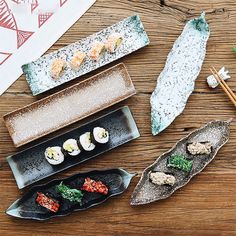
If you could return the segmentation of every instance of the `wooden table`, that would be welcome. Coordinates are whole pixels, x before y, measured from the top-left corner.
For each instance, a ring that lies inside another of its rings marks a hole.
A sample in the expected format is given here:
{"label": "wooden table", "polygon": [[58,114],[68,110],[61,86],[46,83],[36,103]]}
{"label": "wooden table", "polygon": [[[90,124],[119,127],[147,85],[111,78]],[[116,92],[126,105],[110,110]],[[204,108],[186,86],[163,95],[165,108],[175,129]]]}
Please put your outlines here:
{"label": "wooden table", "polygon": [[[137,122],[141,134],[140,138],[86,163],[59,174],[53,177],[69,176],[74,173],[95,169],[115,167],[122,167],[131,172],[138,172],[138,176],[134,178],[129,188],[123,195],[116,197],[97,207],[62,218],[56,218],[43,223],[32,221],[25,221],[9,217],[4,212],[15,199],[22,195],[18,189],[5,157],[16,152],[9,135],[1,118],[0,133],[0,235],[95,235],[162,235],[236,235],[236,154],[235,150],[236,138],[236,122],[232,123],[230,140],[220,151],[213,162],[200,174],[193,178],[191,182],[168,199],[147,205],[136,207],[131,207],[129,202],[132,191],[137,183],[144,168],[153,162],[159,155],[173,146],[178,140],[186,135],[191,131],[212,120],[234,118],[236,113],[235,108],[219,87],[214,90],[209,89],[206,83],[206,77],[209,73],[208,66],[213,65],[219,68],[224,65],[230,72],[232,78],[228,83],[232,89],[236,91],[236,56],[230,51],[236,40],[236,2],[232,0],[223,1],[215,0],[208,1],[192,0],[185,1],[153,0],[148,1],[134,0],[130,1],[124,0],[97,0],[96,4],[71,28],[51,47],[50,51],[60,48],[100,30],[128,16],[139,13],[152,43],[147,47],[119,61],[125,63],[130,73],[138,93],[133,97],[92,117],[93,118],[123,105],[129,105]],[[212,30],[208,45],[206,58],[194,92],[191,96],[184,112],[174,123],[158,136],[152,137],[150,130],[150,111],[149,98],[156,84],[156,79],[163,67],[168,53],[187,20],[199,15],[202,10],[206,10],[206,17]],[[35,101],[31,94],[23,75],[0,99],[0,117],[6,113]],[[111,66],[109,65],[84,77],[84,79]],[[75,83],[74,81],[49,93],[51,93]],[[52,137],[66,130],[64,129],[48,137]],[[82,124],[90,118],[80,122]],[[67,128],[74,128],[74,124]]]}

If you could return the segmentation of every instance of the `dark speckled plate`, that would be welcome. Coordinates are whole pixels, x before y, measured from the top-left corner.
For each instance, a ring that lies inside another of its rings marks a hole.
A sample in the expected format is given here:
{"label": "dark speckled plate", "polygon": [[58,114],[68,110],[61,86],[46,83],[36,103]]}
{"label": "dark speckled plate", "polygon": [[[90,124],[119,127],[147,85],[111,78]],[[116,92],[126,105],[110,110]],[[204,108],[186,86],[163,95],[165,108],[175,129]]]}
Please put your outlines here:
{"label": "dark speckled plate", "polygon": [[[230,122],[218,121],[214,121],[209,123],[205,126],[191,133],[186,137],[177,142],[175,146],[169,151],[163,154],[151,165],[145,169],[140,180],[133,193],[131,199],[131,205],[137,205],[146,204],[152,202],[170,197],[176,190],[186,185],[190,181],[192,177],[201,172],[214,158],[221,147],[228,141],[230,132],[229,127]],[[167,168],[167,161],[170,156],[180,154],[185,156],[187,158],[193,160],[193,165],[192,170],[188,173],[172,168]],[[187,152],[186,148],[186,144],[192,142],[203,142],[208,140],[212,146],[212,152],[208,155],[191,155]],[[149,174],[151,171],[155,171],[167,173],[172,175],[176,178],[176,182],[173,186],[165,185],[159,186],[152,183],[149,179]]]}
{"label": "dark speckled plate", "polygon": [[[114,148],[139,137],[140,135],[133,117],[128,107],[124,107],[99,118],[73,130],[49,140],[7,158],[9,164],[12,170],[18,186],[21,189],[35,182],[43,179],[47,177],[83,162],[84,162],[97,156]],[[64,163],[54,166],[48,163],[44,156],[45,148],[52,146],[62,146],[65,141],[70,138],[77,139],[85,132],[90,131],[96,126],[103,127],[109,131],[110,138],[108,143],[103,145],[98,145],[93,151],[87,152],[82,152],[78,155],[73,157],[65,157]]]}
{"label": "dark speckled plate", "polygon": [[[66,179],[54,180],[46,184],[42,185],[35,186],[28,191],[23,197],[17,200],[8,208],[6,212],[7,214],[15,217],[27,219],[44,220],[54,217],[63,216],[70,214],[71,212],[85,210],[93,206],[95,206],[104,202],[109,198],[120,194],[124,192],[127,188],[132,178],[136,174],[130,174],[122,169],[111,169],[101,171],[97,170],[85,173],[80,173],[72,176]],[[58,193],[55,188],[56,185],[60,184],[61,180],[66,185],[72,188],[82,189],[81,188],[86,177],[89,177],[97,181],[101,181],[108,187],[109,191],[107,195],[103,195],[98,193],[90,193],[84,191],[84,195],[82,199],[82,204],[74,204],[67,200],[62,198]],[[59,211],[57,213],[53,213],[41,206],[36,203],[35,200],[38,192],[49,193],[53,198],[59,201],[60,205]]]}

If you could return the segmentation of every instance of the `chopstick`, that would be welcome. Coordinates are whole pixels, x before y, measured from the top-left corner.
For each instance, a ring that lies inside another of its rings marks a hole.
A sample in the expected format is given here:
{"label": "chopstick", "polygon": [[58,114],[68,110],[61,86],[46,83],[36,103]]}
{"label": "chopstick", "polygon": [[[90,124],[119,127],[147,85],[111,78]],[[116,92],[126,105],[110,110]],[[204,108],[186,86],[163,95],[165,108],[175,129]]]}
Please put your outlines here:
{"label": "chopstick", "polygon": [[222,78],[214,67],[212,67],[213,69],[213,71],[210,67],[210,70],[215,78],[222,88],[232,102],[236,107],[236,96],[227,84]]}

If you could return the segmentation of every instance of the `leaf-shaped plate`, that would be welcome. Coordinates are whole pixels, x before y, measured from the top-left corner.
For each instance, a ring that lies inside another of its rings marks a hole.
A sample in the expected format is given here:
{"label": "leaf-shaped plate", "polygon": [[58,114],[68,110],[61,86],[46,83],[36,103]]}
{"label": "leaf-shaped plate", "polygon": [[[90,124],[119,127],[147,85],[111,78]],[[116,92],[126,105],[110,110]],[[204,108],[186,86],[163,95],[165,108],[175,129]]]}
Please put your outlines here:
{"label": "leaf-shaped plate", "polygon": [[[224,121],[212,121],[203,127],[195,131],[194,131],[184,138],[177,142],[175,146],[167,152],[163,154],[151,165],[145,169],[140,180],[135,189],[132,195],[131,200],[131,205],[138,205],[145,204],[170,197],[176,190],[182,187],[188,183],[191,179],[194,176],[203,170],[214,158],[221,147],[228,141],[230,132],[229,127],[230,122]],[[187,158],[193,160],[193,165],[190,173],[183,172],[176,169],[167,167],[167,162],[169,157],[178,154],[184,155]],[[212,152],[208,155],[196,155],[194,156],[189,154],[186,149],[186,144],[193,142],[201,142],[203,141],[209,141],[212,146]],[[152,183],[149,179],[149,172],[154,171],[162,172],[174,175],[176,181],[173,186],[165,185],[158,186]]]}
{"label": "leaf-shaped plate", "polygon": [[[59,179],[50,181],[49,183],[32,187],[23,197],[15,201],[6,211],[7,214],[18,218],[41,220],[46,220],[53,217],[64,216],[69,214],[75,211],[85,210],[91,207],[95,206],[104,202],[109,198],[120,194],[124,192],[127,188],[131,180],[136,174],[131,174],[122,169],[118,168],[117,169],[101,170],[96,170],[84,173],[80,173],[64,179]],[[84,192],[81,205],[73,203],[65,199],[61,198],[60,194],[56,191],[56,185],[60,184],[62,180],[64,184],[73,188],[81,189],[82,186],[86,177],[88,177],[97,181],[101,181],[108,187],[109,191],[107,195],[103,195],[98,193],[94,193]],[[45,194],[47,193],[53,196],[54,199],[59,199],[60,205],[59,211],[56,213],[51,212],[45,208],[37,204],[35,200],[38,192],[42,192]]]}

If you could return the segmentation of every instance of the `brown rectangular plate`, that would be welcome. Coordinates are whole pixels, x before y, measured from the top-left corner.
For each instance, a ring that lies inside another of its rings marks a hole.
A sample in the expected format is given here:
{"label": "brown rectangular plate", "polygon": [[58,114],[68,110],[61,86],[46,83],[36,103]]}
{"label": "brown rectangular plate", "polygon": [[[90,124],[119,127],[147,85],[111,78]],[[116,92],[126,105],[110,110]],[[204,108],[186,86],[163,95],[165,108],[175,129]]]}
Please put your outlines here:
{"label": "brown rectangular plate", "polygon": [[77,121],[89,116],[110,106],[128,98],[136,93],[134,86],[128,73],[123,63],[121,63],[86,80],[61,91],[43,99],[29,105],[7,114],[3,117],[14,144],[17,147],[21,146]]}

